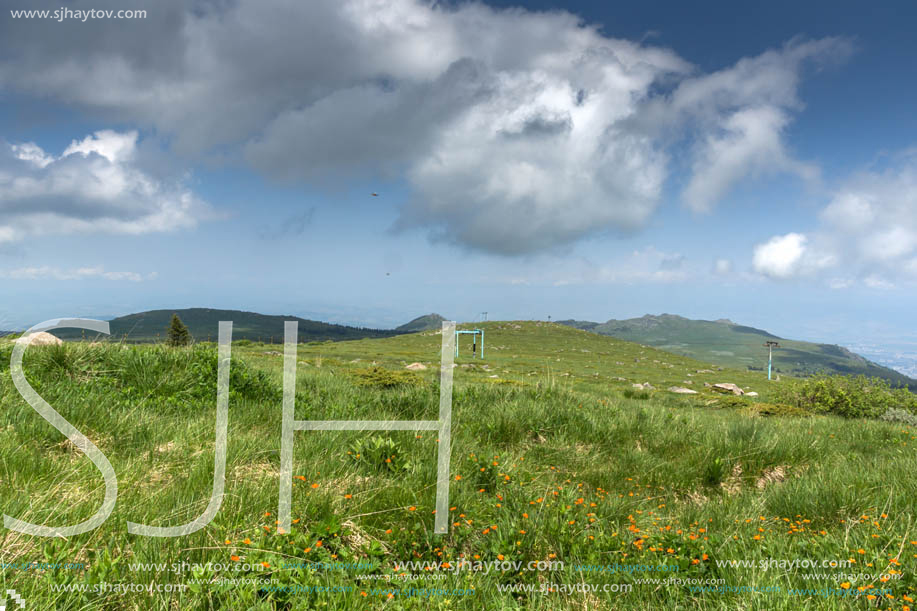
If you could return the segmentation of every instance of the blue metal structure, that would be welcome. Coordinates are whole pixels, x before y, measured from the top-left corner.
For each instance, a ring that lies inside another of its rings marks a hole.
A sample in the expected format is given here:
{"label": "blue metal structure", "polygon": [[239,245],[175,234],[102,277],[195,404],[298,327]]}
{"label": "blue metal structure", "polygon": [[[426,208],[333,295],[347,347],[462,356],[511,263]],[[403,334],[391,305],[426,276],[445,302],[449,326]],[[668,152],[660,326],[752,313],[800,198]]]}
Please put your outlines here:
{"label": "blue metal structure", "polygon": [[767,341],[763,346],[768,347],[769,351],[768,364],[768,380],[772,380],[772,349],[779,346],[778,342],[774,341]]}
{"label": "blue metal structure", "polygon": [[480,359],[484,358],[484,329],[475,329],[473,330],[455,330],[455,357],[459,357],[459,336],[463,334],[468,334],[473,336],[473,352],[472,359],[476,356],[476,345],[477,336],[480,336]]}

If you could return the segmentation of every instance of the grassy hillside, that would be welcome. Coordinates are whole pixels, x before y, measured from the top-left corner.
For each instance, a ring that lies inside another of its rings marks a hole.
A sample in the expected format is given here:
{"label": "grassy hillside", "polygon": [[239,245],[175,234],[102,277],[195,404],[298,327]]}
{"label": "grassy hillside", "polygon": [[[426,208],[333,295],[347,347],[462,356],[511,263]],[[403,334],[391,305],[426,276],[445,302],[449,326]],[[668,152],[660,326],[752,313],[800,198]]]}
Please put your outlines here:
{"label": "grassy hillside", "polygon": [[[276,343],[283,343],[284,321],[295,320],[299,322],[299,341],[338,341],[351,339],[388,337],[398,334],[398,331],[361,328],[309,320],[292,316],[268,315],[250,312],[204,308],[190,308],[171,310],[153,310],[115,318],[110,321],[111,338],[131,342],[149,342],[162,341],[165,336],[172,314],[176,312],[188,327],[195,341],[215,340],[219,321],[233,321],[233,338]],[[54,333],[65,340],[82,337],[82,332],[61,330]]]}
{"label": "grassy hillside", "polygon": [[[40,539],[4,530],[2,587],[16,589],[33,609],[180,609],[776,609],[906,608],[917,595],[916,479],[917,430],[898,424],[823,416],[769,416],[776,391],[789,380],[768,383],[759,372],[721,368],[652,348],[544,322],[487,322],[487,360],[473,359],[463,342],[455,370],[449,535],[432,535],[437,438],[428,432],[297,432],[294,440],[293,532],[277,533],[282,358],[276,346],[254,344],[233,347],[226,494],[216,518],[204,530],[179,538],[158,539],[127,535],[125,521],[171,526],[187,522],[204,511],[212,485],[216,355],[213,345],[179,348],[78,343],[28,350],[25,367],[33,387],[108,455],[119,477],[119,504],[102,528],[65,540]],[[438,407],[439,334],[426,332],[389,338],[298,346],[297,419],[435,419]],[[0,342],[0,501],[3,513],[37,523],[71,524],[91,516],[102,500],[102,480],[91,463],[18,397],[8,371],[10,344]],[[757,401],[714,395],[703,383],[732,382],[761,393]],[[761,562],[848,561],[845,568],[761,568]],[[632,388],[635,382],[695,387],[697,396]],[[78,567],[35,570],[8,568],[31,561],[76,563]],[[117,592],[113,584],[169,585],[173,591]],[[101,592],[59,591],[61,586],[100,586]],[[542,562],[531,570],[517,570],[510,562]],[[428,365],[422,372],[404,369],[414,361]],[[423,588],[441,590],[436,596],[416,593]],[[461,561],[488,563],[464,570]]]}
{"label": "grassy hillside", "polygon": [[431,313],[423,316],[418,317],[403,325],[396,327],[396,331],[407,333],[411,333],[437,329],[441,328],[441,323],[446,319],[440,315],[435,313]]}
{"label": "grassy hillside", "polygon": [[860,374],[883,378],[896,385],[917,386],[917,382],[895,371],[872,362],[840,346],[784,339],[762,330],[737,324],[725,319],[715,321],[693,320],[670,314],[663,314],[658,316],[648,315],[639,318],[624,320],[610,320],[604,323],[568,320],[560,323],[577,328],[657,347],[667,351],[688,356],[719,365],[765,371],[767,366],[767,350],[763,345],[767,340],[778,341],[781,347],[774,350],[774,368],[778,373],[801,376],[822,372],[846,374]]}

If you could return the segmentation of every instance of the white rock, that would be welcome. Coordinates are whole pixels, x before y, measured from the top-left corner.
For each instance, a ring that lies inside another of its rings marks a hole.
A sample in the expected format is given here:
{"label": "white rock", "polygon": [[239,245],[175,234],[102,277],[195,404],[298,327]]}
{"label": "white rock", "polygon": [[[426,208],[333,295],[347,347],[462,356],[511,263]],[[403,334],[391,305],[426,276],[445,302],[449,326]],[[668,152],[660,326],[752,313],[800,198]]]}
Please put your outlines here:
{"label": "white rock", "polygon": [[678,387],[674,386],[667,389],[671,392],[682,394],[697,394],[697,391],[682,387]]}
{"label": "white rock", "polygon": [[733,383],[718,383],[713,385],[713,389],[722,392],[729,392],[735,395],[743,395],[744,391],[740,387]]}
{"label": "white rock", "polygon": [[418,362],[414,362],[406,366],[406,369],[414,371],[425,370],[428,368],[423,364]]}
{"label": "white rock", "polygon": [[28,345],[40,346],[49,345],[62,345],[63,341],[50,333],[44,332],[37,332],[39,333],[34,333],[21,337],[16,341],[25,343]]}

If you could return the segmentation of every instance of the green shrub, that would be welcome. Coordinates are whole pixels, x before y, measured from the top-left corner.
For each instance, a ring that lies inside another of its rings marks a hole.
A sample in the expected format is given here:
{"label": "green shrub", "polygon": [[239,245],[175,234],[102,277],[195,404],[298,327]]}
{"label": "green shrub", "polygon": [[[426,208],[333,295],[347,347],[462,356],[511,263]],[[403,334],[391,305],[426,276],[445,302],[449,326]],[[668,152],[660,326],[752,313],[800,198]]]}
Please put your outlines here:
{"label": "green shrub", "polygon": [[748,407],[752,404],[750,401],[739,396],[731,395],[727,395],[723,396],[717,397],[715,406],[726,409],[740,409]]}
{"label": "green shrub", "polygon": [[772,416],[805,417],[811,415],[810,412],[795,406],[779,403],[778,404],[762,402],[753,403],[752,409],[761,415]]}
{"label": "green shrub", "polygon": [[898,408],[889,408],[880,418],[880,420],[895,423],[902,423],[908,425],[917,427],[917,415],[905,410]]}
{"label": "green shrub", "polygon": [[823,414],[833,414],[848,418],[878,418],[893,408],[917,414],[917,398],[905,388],[893,389],[887,381],[879,378],[868,378],[864,376],[835,376],[821,375],[815,377],[781,385],[778,390],[779,401],[786,404],[814,413]]}
{"label": "green shrub", "polygon": [[389,437],[381,436],[373,436],[366,438],[361,438],[352,443],[348,452],[352,461],[369,467],[374,470],[396,472],[410,471],[415,465],[410,459],[409,453],[403,449],[399,443]]}
{"label": "green shrub", "polygon": [[380,367],[370,367],[372,368],[354,370],[350,372],[356,379],[358,385],[380,388],[393,388],[401,386],[415,386],[423,384],[423,379],[416,373],[409,371],[396,371],[387,369]]}

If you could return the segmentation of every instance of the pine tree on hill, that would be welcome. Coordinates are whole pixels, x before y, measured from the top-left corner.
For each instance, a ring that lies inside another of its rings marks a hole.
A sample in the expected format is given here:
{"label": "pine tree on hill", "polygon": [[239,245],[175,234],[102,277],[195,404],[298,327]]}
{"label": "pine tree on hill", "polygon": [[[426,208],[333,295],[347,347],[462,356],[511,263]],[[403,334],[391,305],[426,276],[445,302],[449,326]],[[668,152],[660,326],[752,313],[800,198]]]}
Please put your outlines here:
{"label": "pine tree on hill", "polygon": [[191,340],[191,335],[186,325],[181,320],[178,315],[173,313],[168,331],[168,335],[167,344],[170,346],[186,346],[190,344]]}

